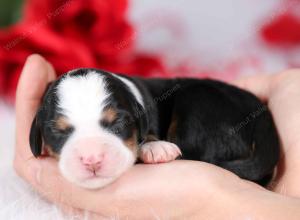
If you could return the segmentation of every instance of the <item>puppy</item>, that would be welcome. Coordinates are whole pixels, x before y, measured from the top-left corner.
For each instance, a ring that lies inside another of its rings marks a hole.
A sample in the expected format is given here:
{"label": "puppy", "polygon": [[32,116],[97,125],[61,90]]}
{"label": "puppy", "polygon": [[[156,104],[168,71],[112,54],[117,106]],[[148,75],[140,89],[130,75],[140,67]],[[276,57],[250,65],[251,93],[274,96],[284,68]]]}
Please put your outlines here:
{"label": "puppy", "polygon": [[32,152],[37,157],[45,151],[58,159],[59,168],[63,176],[68,180],[80,186],[92,189],[102,187],[112,182],[139,161],[150,164],[161,163],[179,159],[203,161],[217,165],[235,173],[240,177],[264,185],[269,181],[279,158],[279,143],[278,138],[272,117],[267,107],[262,104],[255,96],[245,91],[218,81],[180,78],[176,79],[152,79],[132,78],[95,69],[77,69],[67,73],[49,85],[39,109],[33,121],[29,138]]}

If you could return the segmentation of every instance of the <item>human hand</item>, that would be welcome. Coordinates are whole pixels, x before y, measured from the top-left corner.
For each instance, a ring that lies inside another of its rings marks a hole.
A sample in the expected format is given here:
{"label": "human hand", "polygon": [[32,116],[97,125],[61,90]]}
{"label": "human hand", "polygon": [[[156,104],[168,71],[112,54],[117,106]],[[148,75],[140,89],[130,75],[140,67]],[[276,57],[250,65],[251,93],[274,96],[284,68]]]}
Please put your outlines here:
{"label": "human hand", "polygon": [[[51,65],[41,57],[33,54],[27,61],[18,85],[16,103],[16,151],[14,165],[18,174],[28,182],[45,197],[66,209],[71,208],[79,212],[86,209],[90,214],[91,218],[111,217],[135,219],[153,219],[157,217],[165,219],[182,219],[187,218],[204,219],[208,216],[212,218],[223,218],[225,213],[230,212],[236,213],[234,196],[237,192],[262,190],[259,186],[240,179],[235,175],[223,169],[210,164],[192,161],[177,161],[156,165],[136,165],[115,182],[100,190],[87,190],[73,185],[65,180],[59,173],[56,160],[48,157],[34,158],[29,148],[29,134],[31,123],[36,112],[48,82],[55,79],[55,73]],[[224,210],[218,213],[214,210]]]}
{"label": "human hand", "polygon": [[252,76],[235,81],[234,84],[253,93],[267,103],[272,114],[280,137],[281,145],[281,155],[275,180],[270,185],[272,190],[279,193],[291,196],[300,196],[300,191],[299,187],[300,183],[300,178],[298,174],[300,171],[300,137],[299,133],[300,127],[300,70],[289,70],[278,74],[270,75],[262,75]]}

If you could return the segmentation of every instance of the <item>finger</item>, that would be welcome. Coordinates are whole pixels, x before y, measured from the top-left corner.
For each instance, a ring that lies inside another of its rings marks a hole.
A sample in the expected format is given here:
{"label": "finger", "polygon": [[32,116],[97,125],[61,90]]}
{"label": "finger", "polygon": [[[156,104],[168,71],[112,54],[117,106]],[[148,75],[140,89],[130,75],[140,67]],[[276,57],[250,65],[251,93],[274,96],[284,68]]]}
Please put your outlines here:
{"label": "finger", "polygon": [[56,204],[58,211],[60,211],[69,219],[80,219],[97,220],[106,219],[108,218],[103,218],[97,214],[96,213],[85,210],[81,210],[81,209],[74,208],[63,203],[58,203],[60,204]]}
{"label": "finger", "polygon": [[258,97],[263,101],[267,101],[269,97],[271,86],[273,78],[273,75],[267,74],[260,74],[262,75],[257,75],[246,77],[233,81],[232,84],[242,89],[244,89],[252,93]]}
{"label": "finger", "polygon": [[48,62],[47,63],[48,77],[48,82],[54,81],[56,78],[56,73],[52,64]]}
{"label": "finger", "polygon": [[57,162],[54,158],[41,158],[27,161],[27,167],[33,168],[24,170],[23,174],[25,179],[44,197],[49,200],[57,204],[64,204],[78,209],[90,211],[92,212],[97,211],[97,213],[108,213],[110,209],[113,205],[114,193],[112,188],[105,188],[97,190],[88,190],[77,186],[69,182],[64,178],[61,175],[58,169]]}
{"label": "finger", "polygon": [[53,68],[45,59],[38,55],[32,55],[28,57],[28,58],[24,66],[18,85],[16,96],[16,152],[22,155],[26,159],[32,157],[29,146],[27,147],[29,140],[29,133],[31,124],[45,90],[49,81],[55,79],[55,73]]}
{"label": "finger", "polygon": [[72,207],[68,206],[64,204],[58,204],[60,210],[71,219],[79,219],[96,220],[104,220],[111,219],[98,215],[97,213],[85,210],[76,209]]}
{"label": "finger", "polygon": [[56,204],[58,205],[58,209],[63,212],[63,213],[69,217],[72,217],[74,219],[88,219],[87,216],[88,213],[85,213],[84,211],[77,209],[74,208],[66,205],[64,204]]}

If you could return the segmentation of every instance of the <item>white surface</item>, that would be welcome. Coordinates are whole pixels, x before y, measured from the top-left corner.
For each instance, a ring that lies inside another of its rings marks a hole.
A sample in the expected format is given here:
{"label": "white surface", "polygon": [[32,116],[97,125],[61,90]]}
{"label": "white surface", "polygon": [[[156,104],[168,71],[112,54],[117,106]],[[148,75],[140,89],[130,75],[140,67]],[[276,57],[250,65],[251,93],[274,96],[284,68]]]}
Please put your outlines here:
{"label": "white surface", "polygon": [[[42,199],[21,179],[16,175],[13,169],[12,164],[14,152],[14,140],[15,118],[13,108],[6,105],[0,102],[0,220],[36,220],[34,219],[42,220],[60,220],[65,219],[58,208]],[[79,219],[75,217],[67,218],[72,220]]]}

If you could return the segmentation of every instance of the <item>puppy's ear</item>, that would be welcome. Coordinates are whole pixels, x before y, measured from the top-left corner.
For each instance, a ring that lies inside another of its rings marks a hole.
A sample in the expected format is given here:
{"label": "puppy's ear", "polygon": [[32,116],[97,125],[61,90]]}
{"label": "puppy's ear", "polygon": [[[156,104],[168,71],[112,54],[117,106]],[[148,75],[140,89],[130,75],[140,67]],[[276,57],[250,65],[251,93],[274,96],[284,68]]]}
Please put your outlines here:
{"label": "puppy's ear", "polygon": [[[42,135],[42,131],[41,124],[39,120],[39,109],[34,118],[31,127],[30,134],[29,138],[30,146],[32,152],[35,157],[37,157],[41,155],[42,151],[43,140]],[[49,82],[47,86],[46,90],[43,96],[43,100],[48,93],[50,89],[53,84],[53,82]]]}
{"label": "puppy's ear", "polygon": [[43,144],[41,128],[40,124],[38,121],[38,115],[36,115],[32,123],[30,133],[30,138],[29,136],[31,150],[34,156],[37,157],[41,155],[42,149],[42,144]]}

